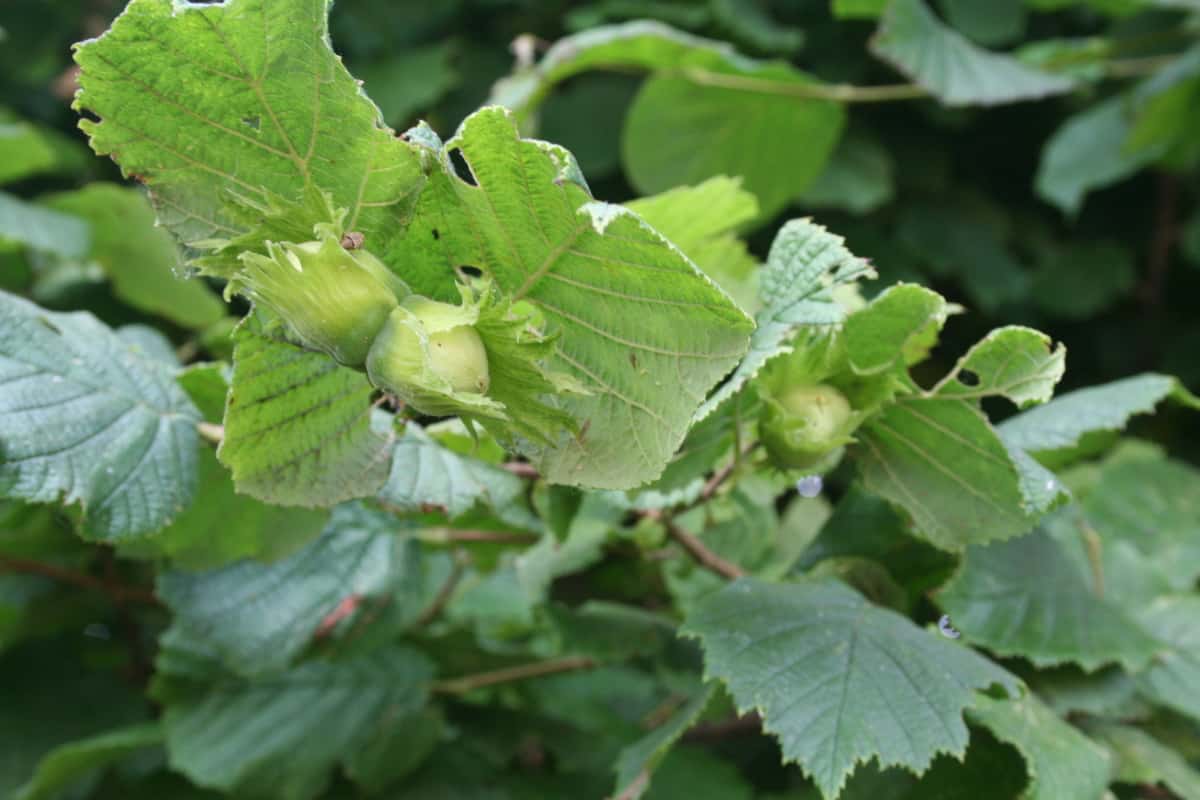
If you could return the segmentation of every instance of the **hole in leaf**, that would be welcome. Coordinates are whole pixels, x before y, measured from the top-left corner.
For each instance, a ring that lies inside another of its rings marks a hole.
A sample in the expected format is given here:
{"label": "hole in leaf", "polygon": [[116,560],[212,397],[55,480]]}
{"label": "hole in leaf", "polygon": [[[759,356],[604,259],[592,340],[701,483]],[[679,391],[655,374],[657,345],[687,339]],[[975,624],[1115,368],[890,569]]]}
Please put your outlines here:
{"label": "hole in leaf", "polygon": [[477,182],[464,156],[459,148],[455,148],[449,151],[449,158],[457,176],[462,180],[472,186],[478,186]]}
{"label": "hole in leaf", "polygon": [[260,130],[261,121],[259,116],[243,117],[241,122],[256,132]]}
{"label": "hole in leaf", "polygon": [[439,229],[434,228],[433,230],[432,228],[432,235],[434,240],[440,240],[440,234],[438,230]]}
{"label": "hole in leaf", "polygon": [[967,370],[961,370],[957,377],[958,382],[965,386],[972,387],[978,386],[980,382],[978,375],[971,371]]}
{"label": "hole in leaf", "polygon": [[478,267],[471,265],[462,265],[458,267],[459,272],[470,277],[478,278],[483,276],[483,270]]}

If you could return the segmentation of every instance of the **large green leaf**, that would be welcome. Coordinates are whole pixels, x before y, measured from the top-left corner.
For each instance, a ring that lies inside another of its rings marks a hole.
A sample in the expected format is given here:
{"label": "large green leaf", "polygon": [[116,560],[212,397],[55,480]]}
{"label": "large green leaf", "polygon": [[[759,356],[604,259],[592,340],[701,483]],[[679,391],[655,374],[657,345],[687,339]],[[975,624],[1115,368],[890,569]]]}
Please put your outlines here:
{"label": "large green leaf", "polygon": [[1087,729],[1090,734],[1108,747],[1116,763],[1115,780],[1123,783],[1149,785],[1159,784],[1185,800],[1200,800],[1200,775],[1179,752],[1163,744],[1145,732],[1132,726],[1110,723],[1089,725]]}
{"label": "large green leaf", "polygon": [[[526,448],[549,481],[607,488],[630,488],[657,477],[682,440],[694,411],[712,385],[730,370],[745,351],[752,322],[682,254],[626,208],[593,201],[569,153],[551,144],[520,139],[511,116],[501,108],[486,108],[472,115],[443,149],[428,152],[436,170],[421,197],[415,217],[393,254],[407,265],[404,277],[418,292],[448,298],[456,266],[470,265],[486,270],[502,290],[539,308],[557,339],[551,366],[576,376],[590,394],[558,398],[579,423],[579,434],[546,446],[530,443]],[[456,176],[447,154],[457,151],[469,167],[472,183]],[[426,128],[422,140],[434,145]]]}
{"label": "large green leaf", "polygon": [[161,744],[164,736],[161,727],[156,721],[117,729],[59,746],[42,759],[32,777],[13,795],[13,800],[51,800],[62,796],[75,784],[88,780],[110,764],[145,749]]}
{"label": "large green leaf", "polygon": [[[1160,647],[1117,602],[1099,594],[1093,579],[1064,548],[1083,546],[1077,533],[1073,538],[1054,537],[1043,527],[1020,539],[968,548],[962,568],[938,595],[938,601],[968,641],[1007,656],[1021,656],[1042,667],[1073,661],[1090,671],[1113,661],[1131,669],[1145,666]],[[1064,525],[1069,536],[1073,519],[1062,515],[1048,524]]]}
{"label": "large green leaf", "polygon": [[1038,507],[1026,496],[1018,465],[981,412],[971,402],[957,399],[906,397],[869,420],[857,433],[858,466],[866,488],[905,509],[914,519],[916,534],[945,550],[961,550],[969,544],[1014,537],[1030,530],[1034,521],[1029,514]]}
{"label": "large green leaf", "polygon": [[891,0],[881,20],[880,27],[871,44],[872,51],[910,77],[946,105],[991,105],[1039,98],[1072,90],[1074,83],[1070,78],[1040,71],[1012,58],[982,49],[937,19],[922,0]]}
{"label": "large green leaf", "polygon": [[282,674],[251,681],[232,680],[217,684],[193,699],[169,705],[163,717],[170,765],[198,784],[245,796],[269,796],[289,800],[307,800],[323,793],[335,765],[378,739],[404,735],[395,727],[424,706],[433,667],[425,656],[409,647],[393,646],[343,661],[311,661]]}
{"label": "large green leaf", "polygon": [[255,318],[249,318],[235,332],[234,371],[226,408],[224,438],[218,453],[221,461],[231,469],[237,490],[271,504],[312,507],[333,505],[344,500],[373,495],[386,480],[393,436],[390,429],[380,430],[372,425],[370,396],[373,390],[365,375],[341,366],[328,357],[270,337]]}
{"label": "large green leaf", "polygon": [[248,560],[203,573],[165,572],[159,577],[158,592],[174,613],[172,633],[214,653],[235,673],[248,676],[280,670],[288,665],[309,643],[328,615],[339,612],[341,604],[349,602],[352,610],[366,598],[388,592],[414,573],[407,541],[396,534],[397,520],[389,515],[351,505],[338,507],[321,537],[293,555],[270,565]]}
{"label": "large green leaf", "polygon": [[735,394],[774,357],[792,350],[791,342],[805,331],[817,337],[832,331],[845,319],[845,310],[832,295],[832,288],[875,274],[868,263],[850,253],[841,237],[828,232],[825,228],[806,218],[788,221],[776,234],[760,279],[760,297],[763,307],[755,316],[756,328],[750,339],[750,351],[724,383],[696,412],[695,421],[702,420]]}
{"label": "large green leaf", "polygon": [[409,424],[393,450],[390,474],[378,497],[390,508],[403,512],[427,511],[431,507],[441,508],[451,517],[462,515],[479,503],[494,510],[499,519],[516,526],[538,529],[541,525],[524,504],[525,482],[500,467],[459,454],[437,442],[415,424]]}
{"label": "large green leaf", "polygon": [[1129,98],[1118,95],[1068,118],[1045,144],[1036,176],[1036,189],[1039,195],[1068,214],[1076,214],[1082,206],[1085,195],[1090,191],[1112,185],[1129,177],[1155,159],[1160,154],[1153,149],[1133,149],[1126,146],[1132,124]]}
{"label": "large green leaf", "polygon": [[755,312],[759,306],[757,262],[736,234],[737,228],[755,218],[758,213],[758,203],[755,197],[743,188],[739,180],[722,176],[711,178],[696,186],[675,188],[654,196],[636,199],[625,204],[679,248],[748,312]]}
{"label": "large green leaf", "polygon": [[1084,435],[1092,432],[1121,430],[1132,416],[1152,412],[1159,403],[1168,398],[1193,406],[1200,404],[1175,378],[1161,374],[1148,373],[1067,393],[1042,406],[1029,410],[1002,423],[998,429],[1005,443],[1029,452],[1062,450],[1074,447]]}
{"label": "large green leaf", "polygon": [[[623,163],[631,183],[642,195],[664,191],[679,185],[697,183],[717,175],[740,176],[747,189],[758,198],[764,218],[774,215],[820,175],[834,150],[844,126],[845,113],[841,105],[831,101],[794,96],[817,81],[787,65],[767,65],[750,70],[729,68],[725,63],[717,63],[711,77],[700,79],[685,68],[683,76],[661,75],[648,78],[629,108],[622,137]],[[744,80],[750,89],[738,84]]]}
{"label": "large green leaf", "polygon": [[383,125],[377,108],[364,96],[331,47],[327,31],[328,0],[238,0],[217,4],[179,4],[169,0],[133,0],[103,36],[80,45],[74,57],[82,70],[74,106],[100,118],[81,122],[98,154],[114,156],[124,173],[148,183],[162,222],[184,242],[229,238],[246,231],[241,198],[261,204],[275,197],[298,201],[311,185],[330,193],[336,207],[349,209],[348,229],[361,231],[376,251],[399,232],[410,197],[422,182],[415,152]]}
{"label": "large green leaf", "polygon": [[159,361],[142,357],[120,337],[88,313],[52,313],[11,295],[0,293],[0,494],[38,502],[80,503],[84,511],[83,533],[86,537],[110,541],[152,533],[172,521],[190,501],[195,488],[198,411],[173,379],[175,370]]}
{"label": "large green leaf", "polygon": [[1062,798],[1100,798],[1108,784],[1111,767],[1108,752],[1058,716],[1031,692],[1017,699],[1001,700],[979,695],[967,713],[970,719],[989,728],[998,738],[1015,746],[1026,761],[1029,782],[1020,800],[1058,800]]}
{"label": "large green leaf", "polygon": [[849,365],[855,373],[868,375],[880,373],[912,362],[925,354],[936,340],[950,310],[944,298],[937,293],[919,285],[902,283],[891,286],[872,299],[868,305],[852,314],[846,323],[844,341]]}
{"label": "large green leaf", "polygon": [[972,702],[975,690],[999,684],[1013,696],[1020,692],[1016,678],[972,651],[920,629],[896,613],[870,605],[862,596],[835,580],[773,585],[743,578],[702,600],[686,620],[683,633],[699,638],[704,649],[706,675],[724,680],[741,711],[758,710],[765,729],[779,738],[785,760],[797,760],[827,798],[835,797],[858,762],[874,758],[881,766],[901,765],[917,771],[926,770],[937,753],[964,754],[969,736],[961,714]]}
{"label": "large green leaf", "polygon": [[225,316],[225,307],[218,297],[198,281],[184,281],[175,272],[181,264],[181,256],[171,237],[155,225],[154,213],[142,195],[135,190],[106,183],[93,183],[79,190],[52,195],[43,201],[48,207],[72,214],[88,222],[91,227],[91,245],[86,255],[88,260],[99,263],[112,281],[118,297],[138,309],[159,315],[182,326],[200,329],[211,325]]}

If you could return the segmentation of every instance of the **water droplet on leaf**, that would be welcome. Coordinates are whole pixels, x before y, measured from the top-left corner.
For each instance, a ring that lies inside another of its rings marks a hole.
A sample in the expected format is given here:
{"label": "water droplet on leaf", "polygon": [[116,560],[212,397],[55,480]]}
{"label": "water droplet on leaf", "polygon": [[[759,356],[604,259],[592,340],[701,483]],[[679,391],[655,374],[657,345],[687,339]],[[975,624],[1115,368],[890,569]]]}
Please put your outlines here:
{"label": "water droplet on leaf", "polygon": [[962,634],[952,626],[949,615],[945,614],[938,619],[938,628],[941,634],[946,637],[952,639],[958,639]]}
{"label": "water droplet on leaf", "polygon": [[815,498],[820,494],[823,488],[823,479],[818,475],[809,475],[798,480],[795,485],[797,491],[801,497],[808,498]]}

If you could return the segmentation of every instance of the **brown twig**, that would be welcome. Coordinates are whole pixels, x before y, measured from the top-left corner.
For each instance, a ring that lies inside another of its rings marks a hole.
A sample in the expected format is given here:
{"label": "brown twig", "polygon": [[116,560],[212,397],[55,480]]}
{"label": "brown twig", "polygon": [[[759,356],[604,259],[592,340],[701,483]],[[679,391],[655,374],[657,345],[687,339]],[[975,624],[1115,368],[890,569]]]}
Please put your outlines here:
{"label": "brown twig", "polygon": [[450,574],[440,588],[428,607],[421,612],[414,622],[414,626],[423,628],[439,616],[452,597],[454,591],[465,572],[466,559],[456,555],[454,566]]}
{"label": "brown twig", "polygon": [[1150,239],[1146,261],[1147,269],[1140,291],[1142,302],[1147,309],[1154,310],[1163,304],[1166,280],[1170,265],[1171,249],[1178,235],[1177,215],[1178,209],[1178,180],[1172,175],[1162,172],[1158,177],[1156,195],[1154,227]]}
{"label": "brown twig", "polygon": [[762,720],[758,714],[753,712],[742,716],[730,719],[707,723],[702,723],[694,726],[684,734],[683,738],[688,741],[709,742],[722,739],[734,735],[739,735],[761,731]]}
{"label": "brown twig", "polygon": [[705,484],[701,492],[698,503],[702,503],[712,498],[718,490],[734,473],[744,458],[752,452],[758,445],[757,441],[749,443],[738,451],[738,455],[726,465],[714,473]]}
{"label": "brown twig", "polygon": [[133,602],[160,607],[161,602],[151,591],[137,587],[131,587],[113,583],[91,575],[28,559],[5,557],[0,557],[0,571],[38,575],[65,583],[102,592],[118,603]]}
{"label": "brown twig", "polygon": [[645,516],[662,523],[669,536],[683,547],[698,563],[717,574],[731,580],[743,577],[748,574],[743,568],[726,560],[709,549],[695,536],[682,528],[669,517],[656,510],[645,511]]}
{"label": "brown twig", "polygon": [[224,426],[206,422],[199,422],[197,425],[197,431],[200,437],[214,444],[220,445],[223,441],[224,435]]}
{"label": "brown twig", "polygon": [[537,534],[519,531],[494,531],[470,529],[429,528],[422,531],[421,538],[426,541],[444,543],[479,542],[512,543],[534,543],[540,538]]}
{"label": "brown twig", "polygon": [[589,669],[595,666],[595,661],[589,657],[581,656],[569,656],[560,658],[537,662],[434,682],[431,688],[435,693],[446,694],[464,694],[477,689],[498,684],[513,682],[566,672]]}
{"label": "brown twig", "polygon": [[540,476],[538,470],[532,465],[526,462],[514,461],[502,463],[502,468],[510,473],[519,477],[536,479]]}

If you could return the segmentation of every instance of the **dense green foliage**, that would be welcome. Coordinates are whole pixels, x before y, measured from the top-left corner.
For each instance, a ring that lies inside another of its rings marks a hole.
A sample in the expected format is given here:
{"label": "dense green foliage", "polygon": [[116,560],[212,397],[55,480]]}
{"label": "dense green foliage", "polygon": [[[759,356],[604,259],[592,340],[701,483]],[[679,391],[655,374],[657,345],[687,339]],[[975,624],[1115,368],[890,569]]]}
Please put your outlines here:
{"label": "dense green foliage", "polygon": [[0,25],[0,800],[142,798],[595,798],[669,800],[1200,798],[1200,398],[1200,319],[1191,300],[1200,287],[1200,4],[1193,0],[593,0],[589,2],[326,0],[6,0]]}

